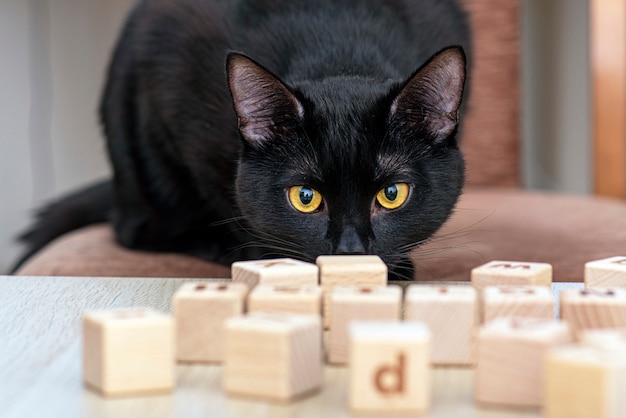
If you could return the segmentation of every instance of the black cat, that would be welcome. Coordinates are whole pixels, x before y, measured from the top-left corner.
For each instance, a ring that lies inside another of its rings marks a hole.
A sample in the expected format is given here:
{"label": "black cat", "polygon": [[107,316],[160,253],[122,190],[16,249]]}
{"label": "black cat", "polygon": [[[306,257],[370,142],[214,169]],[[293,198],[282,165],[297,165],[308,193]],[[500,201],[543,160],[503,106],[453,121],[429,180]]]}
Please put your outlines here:
{"label": "black cat", "polygon": [[112,182],[101,183],[45,208],[33,229],[21,238],[30,246],[24,259],[61,233],[94,222],[111,220],[119,243],[130,248],[188,253],[223,263],[259,257],[289,256],[311,261],[321,254],[378,254],[398,276],[412,277],[407,252],[430,237],[450,215],[464,184],[464,162],[457,145],[459,110],[464,90],[469,32],[466,15],[453,0],[148,0],[140,2],[129,16],[111,62],[100,110],[114,175]]}

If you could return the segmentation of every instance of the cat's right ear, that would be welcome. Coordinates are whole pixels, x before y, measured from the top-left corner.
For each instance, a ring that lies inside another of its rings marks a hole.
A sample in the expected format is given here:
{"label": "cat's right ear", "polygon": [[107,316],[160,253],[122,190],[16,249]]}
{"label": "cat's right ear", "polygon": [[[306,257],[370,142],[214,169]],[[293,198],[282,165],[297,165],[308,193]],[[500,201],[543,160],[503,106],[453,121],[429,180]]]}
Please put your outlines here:
{"label": "cat's right ear", "polygon": [[228,84],[232,97],[235,110],[238,117],[239,129],[244,139],[252,146],[261,146],[275,138],[287,135],[299,126],[302,120],[304,112],[301,104],[288,87],[269,71],[246,56],[236,53],[230,53],[227,58],[227,70]]}

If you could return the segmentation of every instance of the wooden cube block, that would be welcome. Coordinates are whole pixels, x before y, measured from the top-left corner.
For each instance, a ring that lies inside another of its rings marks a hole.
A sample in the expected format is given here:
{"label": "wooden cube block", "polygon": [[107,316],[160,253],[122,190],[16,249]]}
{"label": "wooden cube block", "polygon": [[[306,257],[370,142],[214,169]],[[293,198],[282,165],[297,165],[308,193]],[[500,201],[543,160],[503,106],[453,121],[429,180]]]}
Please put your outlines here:
{"label": "wooden cube block", "polygon": [[256,312],[244,316],[228,319],[226,326],[226,353],[223,371],[223,382],[225,390],[229,394],[269,399],[279,401],[286,401],[313,391],[320,387],[322,380],[322,335],[321,318],[317,316]]}
{"label": "wooden cube block", "polygon": [[552,265],[545,263],[517,262],[506,261],[492,261],[471,270],[471,278],[472,284],[480,293],[486,286],[509,285],[541,285],[550,287],[552,282]]}
{"label": "wooden cube block", "polygon": [[572,337],[569,327],[566,323],[551,319],[527,318],[498,318],[484,325],[479,332],[477,367],[475,371],[475,400],[482,404],[515,407],[537,407],[542,404],[544,368],[543,359],[548,349],[553,346],[571,343]]}
{"label": "wooden cube block", "polygon": [[244,261],[236,262],[232,264],[231,269],[232,281],[236,283],[244,283],[251,289],[261,283],[265,284],[284,285],[292,286],[295,285],[319,285],[319,268],[314,264],[288,258],[282,258],[282,259]]}
{"label": "wooden cube block", "polygon": [[330,310],[329,302],[330,292],[335,285],[354,285],[377,286],[383,286],[387,284],[388,272],[387,266],[378,256],[368,255],[337,255],[333,256],[319,256],[315,262],[319,266],[320,278],[320,284],[323,290],[323,308],[324,324],[325,328],[329,327],[332,314]]}
{"label": "wooden cube block", "polygon": [[555,318],[555,304],[554,298],[550,289],[544,286],[527,286],[506,285],[502,286],[488,286],[484,288],[482,301],[483,305],[482,311],[483,315],[482,323],[485,323],[499,317],[525,317],[551,319]]}
{"label": "wooden cube block", "polygon": [[592,261],[585,264],[584,277],[585,284],[587,288],[596,287],[626,287],[626,257],[622,256],[618,256],[600,260]]}
{"label": "wooden cube block", "polygon": [[309,285],[295,286],[258,285],[250,293],[248,299],[248,312],[282,312],[315,315],[321,316],[321,309],[322,291],[321,287]]}
{"label": "wooden cube block", "polygon": [[350,323],[355,320],[400,320],[401,316],[402,288],[396,285],[387,286],[334,286],[330,296],[330,303],[333,314],[331,318],[330,329],[328,334],[327,355],[328,362],[336,364],[347,363],[349,351],[349,340],[348,332]]}
{"label": "wooden cube block", "polygon": [[560,294],[560,315],[561,319],[568,321],[577,334],[583,329],[598,328],[607,328],[626,327],[626,289],[618,288],[591,288],[589,289],[565,289]]}
{"label": "wooden cube block", "polygon": [[429,327],[432,338],[432,345],[431,362],[436,365],[469,365],[475,363],[475,334],[478,323],[478,306],[476,290],[470,286],[441,286],[413,284],[406,289],[404,318],[408,321],[422,321]]}
{"label": "wooden cube block", "polygon": [[83,317],[83,377],[86,385],[106,396],[128,396],[167,392],[173,389],[175,382],[174,332],[172,319],[168,316],[150,309],[126,309],[110,311],[97,311],[85,313]]}
{"label": "wooden cube block", "polygon": [[248,290],[244,284],[238,283],[221,283],[191,282],[182,285],[175,294],[173,300],[173,309],[176,321],[177,359],[182,362],[222,362],[223,356],[224,324],[226,319],[234,316],[241,315],[244,311],[245,297]]}
{"label": "wooden cube block", "polygon": [[548,353],[546,363],[544,414],[545,418],[621,418],[626,417],[626,398],[623,391],[626,386],[626,355],[624,350],[619,350],[579,345],[552,348]]}
{"label": "wooden cube block", "polygon": [[580,332],[578,336],[579,341],[583,344],[602,347],[613,346],[617,347],[622,346],[625,351],[626,349],[626,327],[620,328],[596,329],[587,329]]}
{"label": "wooden cube block", "polygon": [[375,412],[397,412],[420,413],[428,410],[431,403],[430,348],[430,333],[425,324],[418,322],[396,322],[390,321],[362,322],[352,322],[350,329],[349,403],[354,411]]}

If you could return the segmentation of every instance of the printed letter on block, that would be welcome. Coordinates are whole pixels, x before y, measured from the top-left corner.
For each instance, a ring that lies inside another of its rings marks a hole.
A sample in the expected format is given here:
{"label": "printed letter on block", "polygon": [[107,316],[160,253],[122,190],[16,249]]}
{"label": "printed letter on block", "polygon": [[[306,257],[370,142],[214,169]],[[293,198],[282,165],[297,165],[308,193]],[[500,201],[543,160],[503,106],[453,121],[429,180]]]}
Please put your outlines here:
{"label": "printed letter on block", "polygon": [[430,349],[430,333],[425,324],[418,322],[379,321],[367,322],[358,321],[352,324],[350,328],[349,405],[353,410],[365,412],[398,412],[417,413],[427,411],[431,404]]}
{"label": "printed letter on block", "polygon": [[552,265],[545,263],[517,262],[506,261],[492,261],[488,263],[472,269],[471,276],[472,285],[480,292],[487,286],[510,285],[534,285],[551,286],[552,280]]}

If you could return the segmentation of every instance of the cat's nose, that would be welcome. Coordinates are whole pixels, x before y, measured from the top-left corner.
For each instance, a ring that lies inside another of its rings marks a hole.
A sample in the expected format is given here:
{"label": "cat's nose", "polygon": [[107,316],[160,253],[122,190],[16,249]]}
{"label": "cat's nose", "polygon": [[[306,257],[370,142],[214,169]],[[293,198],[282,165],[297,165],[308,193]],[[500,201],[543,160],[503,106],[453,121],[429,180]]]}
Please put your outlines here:
{"label": "cat's nose", "polygon": [[356,230],[353,225],[347,225],[343,230],[341,234],[334,252],[336,254],[341,254],[345,255],[352,254],[365,254],[366,250],[364,245]]}

